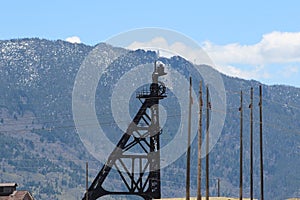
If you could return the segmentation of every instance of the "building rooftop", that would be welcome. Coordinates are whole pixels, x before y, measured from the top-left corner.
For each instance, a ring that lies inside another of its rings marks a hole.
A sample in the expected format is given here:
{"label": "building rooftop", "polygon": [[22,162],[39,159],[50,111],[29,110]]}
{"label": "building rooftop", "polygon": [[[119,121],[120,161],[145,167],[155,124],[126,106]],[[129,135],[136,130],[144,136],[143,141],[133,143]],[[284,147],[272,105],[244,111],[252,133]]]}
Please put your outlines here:
{"label": "building rooftop", "polygon": [[27,191],[20,190],[16,190],[17,185],[18,187],[17,183],[0,183],[0,200],[33,200],[33,198],[29,192]]}
{"label": "building rooftop", "polygon": [[17,183],[0,183],[0,187],[17,187],[18,186]]}
{"label": "building rooftop", "polygon": [[6,196],[0,196],[0,200],[33,200],[33,198],[28,191],[15,191],[11,194]]}

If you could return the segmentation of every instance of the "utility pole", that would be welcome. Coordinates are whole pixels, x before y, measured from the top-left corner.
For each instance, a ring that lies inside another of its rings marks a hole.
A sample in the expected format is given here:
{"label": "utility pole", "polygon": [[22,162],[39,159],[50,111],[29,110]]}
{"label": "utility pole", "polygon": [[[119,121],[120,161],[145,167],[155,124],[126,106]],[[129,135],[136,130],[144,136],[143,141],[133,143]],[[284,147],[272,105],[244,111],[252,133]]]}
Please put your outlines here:
{"label": "utility pole", "polygon": [[200,81],[199,90],[199,114],[198,131],[198,179],[197,196],[197,200],[201,200],[202,199],[201,190],[201,181],[202,183],[201,174],[201,168],[202,164],[201,161],[201,157],[202,151],[201,153],[202,137],[202,109],[203,105],[202,92],[202,81]]}
{"label": "utility pole", "polygon": [[88,200],[88,162],[86,162],[86,200]]}
{"label": "utility pole", "polygon": [[217,185],[218,197],[220,197],[220,178],[218,178],[217,181]]}
{"label": "utility pole", "polygon": [[262,124],[263,126],[262,121],[262,87],[260,84],[259,89],[260,100],[259,105],[260,121],[260,170],[261,186],[261,200],[264,200],[264,187],[263,170],[263,135]]}
{"label": "utility pole", "polygon": [[250,106],[249,104],[250,112],[250,200],[253,200],[253,87],[251,87],[250,96]]}
{"label": "utility pole", "polygon": [[206,120],[207,124],[206,122],[206,200],[209,200],[209,110],[211,106],[209,100],[209,89],[207,85],[206,88],[206,99],[207,103],[206,116],[207,119]]}
{"label": "utility pole", "polygon": [[239,107],[240,115],[240,184],[239,188],[240,190],[239,199],[242,200],[243,198],[243,93],[241,90],[240,97],[240,109]]}
{"label": "utility pole", "polygon": [[188,136],[187,153],[187,162],[186,179],[186,200],[190,200],[190,155],[191,137],[191,116],[192,98],[192,79],[190,76],[189,98],[189,105],[188,122]]}

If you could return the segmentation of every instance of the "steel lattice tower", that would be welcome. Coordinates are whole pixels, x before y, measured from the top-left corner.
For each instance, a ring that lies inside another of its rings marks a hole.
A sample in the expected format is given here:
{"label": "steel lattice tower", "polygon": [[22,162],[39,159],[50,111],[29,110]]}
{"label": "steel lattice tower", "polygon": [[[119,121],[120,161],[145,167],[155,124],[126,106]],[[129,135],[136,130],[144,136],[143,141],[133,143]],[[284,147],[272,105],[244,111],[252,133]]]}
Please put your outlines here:
{"label": "steel lattice tower", "polygon": [[[162,131],[159,124],[159,101],[166,97],[166,88],[164,84],[159,81],[159,77],[167,74],[164,71],[164,65],[160,62],[155,62],[154,67],[154,71],[152,74],[152,82],[150,86],[150,90],[140,92],[135,96],[141,101],[142,105],[116,146],[108,158],[108,159],[94,180],[82,200],[95,200],[104,195],[138,195],[142,197],[146,200],[161,198],[160,165],[160,135]],[[103,183],[113,167],[117,170],[120,177],[126,189],[125,191],[108,191],[103,188]],[[137,147],[140,149],[140,153],[130,153],[129,150]],[[125,163],[131,163],[131,167],[127,167]]]}

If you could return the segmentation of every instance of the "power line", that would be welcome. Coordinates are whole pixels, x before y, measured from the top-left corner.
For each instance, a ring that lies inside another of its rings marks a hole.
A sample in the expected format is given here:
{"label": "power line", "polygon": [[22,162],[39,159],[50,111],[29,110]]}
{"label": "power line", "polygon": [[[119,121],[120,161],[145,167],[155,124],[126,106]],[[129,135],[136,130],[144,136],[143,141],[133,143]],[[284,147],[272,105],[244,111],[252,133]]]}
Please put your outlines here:
{"label": "power line", "polygon": [[[279,127],[278,124],[273,123],[266,121],[265,120],[264,124],[276,130],[286,131],[290,133],[300,134],[300,129],[299,131],[294,129],[292,130],[291,130],[287,128]],[[77,127],[79,126],[72,125],[68,125],[66,126],[56,126],[48,128],[33,128],[32,130],[38,131],[39,130],[53,131],[59,129],[72,129]],[[11,130],[0,130],[0,133],[10,133],[19,132],[32,131],[27,128],[23,129]],[[128,122],[128,120],[123,120],[125,121],[104,122],[101,122],[98,124],[103,125],[111,125],[123,123]],[[235,115],[233,112],[227,112],[220,110],[216,110],[218,109],[211,108],[211,112],[215,112],[228,115],[228,114],[233,115]],[[171,118],[181,118],[184,116],[181,114],[176,114],[174,115],[169,115],[166,117]],[[92,127],[92,126],[96,127],[99,125],[97,124],[92,124],[86,123],[88,124],[80,125],[80,127]],[[258,122],[260,121],[252,121],[256,124],[260,123]],[[248,119],[244,119],[248,122],[250,122],[250,120]],[[86,119],[82,121],[89,121],[89,119]],[[236,111],[236,115],[239,114]],[[74,122],[72,121],[74,120],[70,121],[68,122]],[[14,124],[9,124],[12,125],[16,125]],[[234,109],[237,110],[237,108]],[[28,124],[23,124],[26,125]]]}

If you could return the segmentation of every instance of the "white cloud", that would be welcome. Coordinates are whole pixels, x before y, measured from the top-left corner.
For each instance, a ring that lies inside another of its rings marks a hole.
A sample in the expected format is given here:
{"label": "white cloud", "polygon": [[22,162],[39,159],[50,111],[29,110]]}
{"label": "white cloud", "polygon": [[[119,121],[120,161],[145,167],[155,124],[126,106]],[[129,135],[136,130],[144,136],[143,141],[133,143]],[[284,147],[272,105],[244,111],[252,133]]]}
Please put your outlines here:
{"label": "white cloud", "polygon": [[65,39],[67,42],[74,43],[81,43],[81,41],[79,37],[77,36],[71,36],[73,37],[69,37]]}
{"label": "white cloud", "polygon": [[[216,45],[208,41],[203,43],[203,48],[217,65],[220,71],[228,75],[249,79],[260,79],[262,78],[267,79],[275,75],[267,71],[266,66],[277,64],[277,67],[282,67],[286,79],[294,72],[295,68],[285,67],[291,63],[300,62],[300,32],[272,32],[262,36],[262,40],[257,43],[252,45],[243,45],[236,43],[224,45]],[[233,66],[242,65],[252,66],[251,69],[244,70]]]}
{"label": "white cloud", "polygon": [[134,42],[126,48],[134,50],[138,49],[155,50],[160,50],[160,56],[169,57],[176,55],[178,55],[194,63],[199,64],[208,64],[212,65],[211,61],[205,52],[200,48],[193,48],[181,42],[175,42],[171,44],[169,44],[166,38],[161,37],[157,37],[147,42]]}
{"label": "white cloud", "polygon": [[[266,82],[272,82],[272,79],[279,80],[287,79],[291,76],[299,73],[300,68],[296,67],[300,61],[300,32],[279,32],[275,31],[263,35],[261,40],[257,43],[249,45],[245,45],[237,43],[233,43],[224,45],[218,45],[208,41],[203,42],[202,46],[201,46],[204,51],[190,47],[181,42],[176,42],[169,44],[167,38],[160,37],[154,38],[150,41],[146,42],[135,42],[128,46],[129,49],[137,49],[141,48],[146,49],[153,49],[153,47],[164,49],[169,51],[170,55],[179,55],[197,64],[210,64],[223,73],[231,76],[248,79],[265,80],[271,80]],[[214,65],[210,62],[210,58],[213,61]],[[208,54],[209,58],[208,58],[204,52]],[[166,53],[161,55],[164,56],[168,54]]]}
{"label": "white cloud", "polygon": [[216,63],[223,64],[232,63],[247,64],[258,65],[274,63],[300,62],[300,32],[293,33],[287,32],[274,32],[263,35],[263,36],[260,42],[252,45],[243,45],[236,43],[226,45],[222,46],[213,44],[209,42],[203,42],[203,48],[211,57]]}

